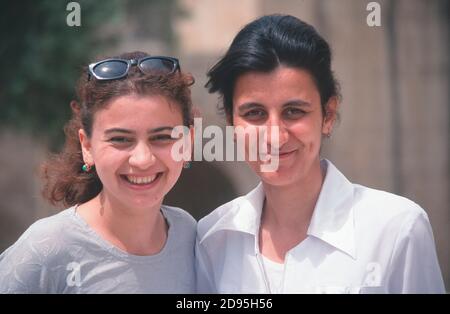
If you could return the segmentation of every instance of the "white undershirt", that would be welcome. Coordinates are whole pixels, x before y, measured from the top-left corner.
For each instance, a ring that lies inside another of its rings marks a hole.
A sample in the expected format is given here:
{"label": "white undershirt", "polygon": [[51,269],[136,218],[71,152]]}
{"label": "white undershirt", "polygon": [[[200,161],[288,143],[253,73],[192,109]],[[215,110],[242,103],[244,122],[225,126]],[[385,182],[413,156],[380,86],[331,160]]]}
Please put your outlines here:
{"label": "white undershirt", "polygon": [[266,277],[271,293],[277,294],[282,292],[282,285],[284,270],[284,263],[275,262],[269,259],[261,254],[262,258],[262,262],[266,276]]}

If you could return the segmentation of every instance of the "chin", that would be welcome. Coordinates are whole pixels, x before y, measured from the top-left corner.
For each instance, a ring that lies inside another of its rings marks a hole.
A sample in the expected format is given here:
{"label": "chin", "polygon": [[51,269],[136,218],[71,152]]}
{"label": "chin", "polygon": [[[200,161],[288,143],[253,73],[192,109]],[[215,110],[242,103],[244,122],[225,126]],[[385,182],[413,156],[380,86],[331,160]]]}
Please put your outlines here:
{"label": "chin", "polygon": [[159,191],[153,191],[152,193],[129,195],[125,195],[124,199],[129,206],[138,209],[146,209],[153,206],[162,200],[163,196],[163,194]]}
{"label": "chin", "polygon": [[258,175],[263,182],[270,185],[277,186],[283,186],[292,184],[295,180],[292,176],[292,172],[291,172],[279,170],[278,171],[270,172],[258,172]]}

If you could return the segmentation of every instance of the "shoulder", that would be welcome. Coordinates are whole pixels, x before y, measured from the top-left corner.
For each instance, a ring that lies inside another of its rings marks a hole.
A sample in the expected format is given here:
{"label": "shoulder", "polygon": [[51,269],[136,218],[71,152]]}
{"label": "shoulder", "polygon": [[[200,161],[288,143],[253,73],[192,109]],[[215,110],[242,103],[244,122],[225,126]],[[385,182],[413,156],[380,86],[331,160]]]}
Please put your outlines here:
{"label": "shoulder", "polygon": [[357,209],[366,211],[371,210],[373,215],[390,217],[410,215],[416,216],[421,215],[426,215],[426,214],[423,208],[413,201],[407,198],[392,193],[363,186],[358,184],[354,184],[354,205]]}
{"label": "shoulder", "polygon": [[38,220],[29,227],[12,246],[5,251],[5,253],[16,248],[27,248],[36,253],[45,253],[48,255],[50,247],[55,246],[62,240],[65,239],[65,235],[67,228],[67,226],[70,222],[70,211],[74,208],[69,208],[57,214]]}
{"label": "shoulder", "polygon": [[175,224],[176,228],[181,230],[192,231],[192,229],[195,233],[197,222],[188,212],[178,207],[170,206],[166,205],[162,205],[161,209],[162,209],[163,213],[170,223]]}
{"label": "shoulder", "polygon": [[197,233],[198,239],[202,240],[210,230],[214,229],[219,226],[224,224],[235,216],[239,208],[241,203],[245,201],[244,196],[240,196],[218,207],[206,216],[199,220],[197,227]]}
{"label": "shoulder", "polygon": [[395,233],[399,233],[400,229],[404,231],[410,230],[418,221],[429,224],[428,216],[424,209],[418,204],[407,198],[391,193],[366,187],[358,184],[354,184],[354,209],[356,222],[363,226],[370,228],[377,226],[384,232],[398,231]]}
{"label": "shoulder", "polygon": [[58,214],[45,218],[39,220],[32,224],[21,236],[17,241],[0,255],[0,292],[12,293],[17,292],[29,293],[38,292],[47,292],[45,282],[50,269],[54,267],[63,251],[65,251],[65,230],[67,230],[67,220],[68,209]]}
{"label": "shoulder", "polygon": [[65,209],[58,213],[48,217],[43,218],[38,220],[30,226],[28,230],[31,234],[38,235],[43,235],[47,234],[49,235],[58,234],[56,235],[61,236],[60,232],[66,229],[67,225],[71,223],[71,217],[74,213],[74,206],[69,208]]}

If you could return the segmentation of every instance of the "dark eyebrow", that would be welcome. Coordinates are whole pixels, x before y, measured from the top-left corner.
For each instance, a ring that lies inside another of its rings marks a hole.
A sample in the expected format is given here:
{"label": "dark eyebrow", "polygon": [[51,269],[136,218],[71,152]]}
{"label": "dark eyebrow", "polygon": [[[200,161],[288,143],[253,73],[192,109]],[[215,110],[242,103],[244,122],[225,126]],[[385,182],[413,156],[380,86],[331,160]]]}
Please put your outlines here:
{"label": "dark eyebrow", "polygon": [[111,133],[120,133],[133,134],[134,132],[130,130],[126,129],[118,128],[110,128],[112,129],[108,129],[104,131],[104,134],[107,135]]}
{"label": "dark eyebrow", "polygon": [[264,106],[260,104],[252,102],[248,102],[250,103],[245,103],[239,106],[238,109],[239,112],[242,112],[246,110],[257,108],[264,108]]}
{"label": "dark eyebrow", "polygon": [[162,126],[164,127],[160,127],[148,130],[147,133],[155,133],[163,131],[171,131],[175,128],[174,127],[166,126]]}
{"label": "dark eyebrow", "polygon": [[283,107],[292,106],[311,106],[311,104],[310,103],[300,99],[297,99],[289,101],[284,104],[283,103]]}
{"label": "dark eyebrow", "polygon": [[[131,130],[127,129],[119,128],[113,128],[105,130],[104,134],[107,135],[111,133],[119,133],[134,134],[135,132]],[[168,130],[168,131],[172,131],[173,129],[173,127],[167,126],[162,126],[164,127],[160,127],[148,130],[147,133],[155,133]]]}

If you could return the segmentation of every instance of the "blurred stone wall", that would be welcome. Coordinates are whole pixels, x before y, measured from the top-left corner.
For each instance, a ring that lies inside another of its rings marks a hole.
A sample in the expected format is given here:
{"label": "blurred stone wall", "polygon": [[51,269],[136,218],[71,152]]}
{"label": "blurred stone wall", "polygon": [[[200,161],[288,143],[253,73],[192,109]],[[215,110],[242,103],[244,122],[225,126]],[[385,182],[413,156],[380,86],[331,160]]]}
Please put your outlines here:
{"label": "blurred stone wall", "polygon": [[35,221],[40,218],[48,216],[57,212],[55,209],[45,204],[40,194],[41,186],[38,177],[38,173],[39,163],[46,157],[46,145],[41,141],[34,139],[28,134],[13,132],[9,130],[0,130],[0,137],[1,148],[0,153],[0,195],[1,199],[0,206],[0,253],[17,240],[26,228]]}

